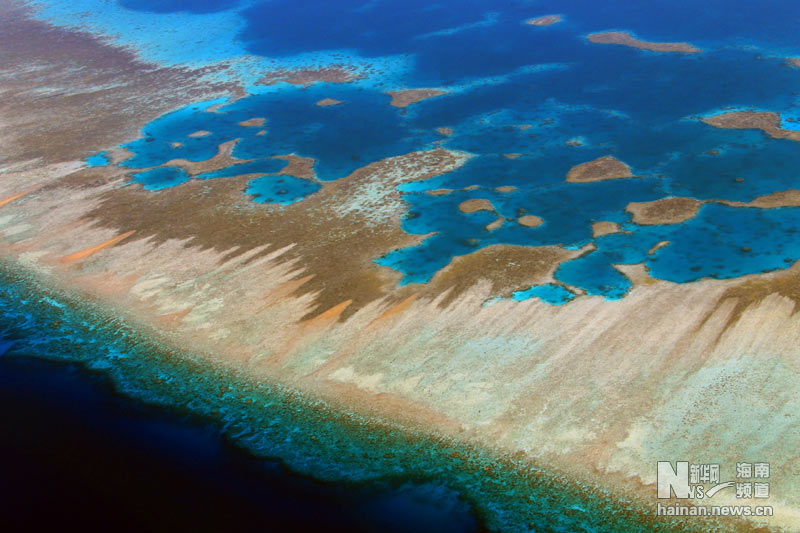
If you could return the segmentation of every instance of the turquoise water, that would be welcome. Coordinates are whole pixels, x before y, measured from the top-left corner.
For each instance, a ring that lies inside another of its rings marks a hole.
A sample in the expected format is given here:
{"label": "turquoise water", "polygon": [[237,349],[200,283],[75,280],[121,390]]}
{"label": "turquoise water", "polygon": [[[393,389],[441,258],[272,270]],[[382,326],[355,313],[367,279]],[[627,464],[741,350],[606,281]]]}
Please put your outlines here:
{"label": "turquoise water", "polygon": [[573,299],[575,295],[560,285],[549,283],[550,284],[537,285],[525,290],[513,292],[512,298],[519,301],[526,300],[530,298],[538,298],[543,301],[555,305],[562,305]]}
{"label": "turquoise water", "polygon": [[165,166],[151,169],[143,172],[136,173],[131,176],[133,182],[142,184],[145,190],[155,191],[175,186],[189,181],[190,177],[186,171],[181,168]]}
{"label": "turquoise water", "polygon": [[[409,234],[436,234],[416,246],[394,251],[374,261],[403,273],[402,284],[427,282],[454,258],[493,244],[560,245],[574,250],[593,242],[598,250],[562,265],[554,275],[559,283],[610,299],[624,298],[632,284],[611,265],[645,263],[656,278],[678,282],[730,277],[788,267],[797,257],[793,236],[797,221],[795,209],[757,210],[706,205],[699,216],[678,226],[648,227],[633,224],[625,205],[671,196],[748,201],[760,195],[800,186],[800,143],[770,138],[758,131],[723,131],[701,123],[700,117],[730,108],[768,110],[796,117],[800,71],[785,65],[785,56],[800,55],[795,29],[800,13],[797,2],[735,3],[716,1],[698,6],[696,2],[556,2],[512,3],[495,0],[443,3],[386,1],[222,2],[126,0],[120,6],[152,18],[181,12],[186,17],[237,16],[244,26],[229,38],[255,56],[287,60],[339,50],[380,66],[398,56],[413,58],[413,67],[401,78],[375,67],[370,85],[362,83],[251,88],[256,93],[209,113],[210,101],[169,113],[144,127],[142,138],[124,146],[135,154],[121,165],[143,171],[132,176],[152,191],[181,184],[189,178],[177,169],[151,169],[178,157],[200,162],[216,155],[219,144],[239,138],[232,155],[251,161],[195,177],[205,180],[254,173],[245,193],[257,202],[289,205],[319,191],[319,182],[274,175],[286,162],[270,157],[290,153],[315,158],[318,181],[334,181],[378,159],[441,145],[475,155],[464,168],[436,178],[399,187],[410,207],[402,226]],[[627,30],[647,40],[688,41],[703,49],[701,54],[659,54],[621,46],[588,44],[585,34],[604,30]],[[564,182],[570,167],[610,153],[629,164],[638,178],[582,184]],[[400,110],[390,106],[385,90],[421,86],[445,88],[449,93]],[[490,212],[461,213],[457,204],[472,198],[488,198],[507,222],[493,232],[484,228],[497,217]],[[513,298],[534,297],[560,305],[572,292],[545,286],[517,292]],[[591,226],[596,220],[623,223],[626,234],[592,238]],[[560,12],[565,21],[545,29],[522,24],[529,17]],[[513,222],[527,213],[541,217],[545,224],[531,229]],[[340,106],[320,107],[314,104],[325,97],[344,101]],[[431,196],[424,191],[440,188],[457,189],[452,195]],[[238,125],[251,118],[266,118],[263,128]],[[649,257],[646,251],[662,239],[672,243]],[[434,131],[439,127],[454,128],[454,134],[446,138]],[[517,187],[511,194],[493,190],[503,184]],[[514,160],[501,157],[509,152],[522,154]]]}
{"label": "turquoise water", "polygon": [[107,155],[103,152],[98,152],[87,158],[86,162],[87,166],[91,167],[102,166],[106,166],[111,162]]}
{"label": "turquoise water", "polygon": [[254,196],[253,201],[260,203],[274,203],[282,205],[288,205],[300,201],[306,196],[315,192],[321,188],[319,184],[311,181],[289,176],[274,177],[270,176],[264,176],[250,181],[245,193]]}

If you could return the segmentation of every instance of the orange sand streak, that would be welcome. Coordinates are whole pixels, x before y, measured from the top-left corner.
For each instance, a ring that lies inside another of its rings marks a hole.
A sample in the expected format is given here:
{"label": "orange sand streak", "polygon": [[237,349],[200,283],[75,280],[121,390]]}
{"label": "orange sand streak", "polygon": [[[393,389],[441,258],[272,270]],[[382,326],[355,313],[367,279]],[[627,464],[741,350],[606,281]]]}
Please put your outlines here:
{"label": "orange sand streak", "polygon": [[385,311],[379,316],[373,320],[368,325],[368,327],[385,321],[385,320],[394,315],[400,314],[407,310],[417,298],[417,292],[411,295]]}
{"label": "orange sand streak", "polygon": [[19,193],[0,201],[0,207],[4,206],[30,193],[38,188],[32,188],[23,191]]}
{"label": "orange sand streak", "polygon": [[301,278],[284,282],[269,293],[264,298],[265,302],[262,306],[258,308],[257,312],[260,312],[277,303],[283,298],[290,296],[292,294],[303,285],[312,279],[315,275],[311,274]]}
{"label": "orange sand streak", "polygon": [[305,323],[310,326],[313,325],[326,323],[339,317],[352,302],[352,299],[348,299],[331,308],[314,318]]}
{"label": "orange sand streak", "polygon": [[172,326],[176,325],[181,321],[196,307],[190,306],[183,310],[171,313],[161,315],[157,318],[163,325],[168,326]]}
{"label": "orange sand streak", "polygon": [[91,256],[105,248],[110,247],[120,242],[135,233],[135,229],[134,230],[124,233],[95,246],[76,252],[60,258],[60,261],[64,263],[68,263],[82,260]]}

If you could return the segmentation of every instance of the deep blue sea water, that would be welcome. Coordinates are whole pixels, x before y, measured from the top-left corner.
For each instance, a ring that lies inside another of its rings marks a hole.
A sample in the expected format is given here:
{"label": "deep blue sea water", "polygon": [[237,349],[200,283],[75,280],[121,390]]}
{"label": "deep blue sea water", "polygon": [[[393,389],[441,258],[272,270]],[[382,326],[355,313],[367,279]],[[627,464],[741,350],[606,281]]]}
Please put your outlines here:
{"label": "deep blue sea water", "polygon": [[[719,130],[700,122],[700,117],[727,109],[770,110],[789,118],[798,114],[800,70],[786,65],[786,57],[800,54],[800,5],[792,1],[736,2],[651,1],[634,3],[622,1],[515,2],[496,0],[461,2],[326,0],[227,2],[125,0],[121,6],[139,13],[211,13],[237,9],[244,25],[232,38],[253,54],[270,58],[287,58],[343,49],[369,63],[400,55],[412,58],[413,68],[400,79],[387,77],[383,85],[317,83],[309,87],[279,85],[209,112],[212,102],[199,103],[163,116],[145,127],[142,138],[125,146],[135,154],[121,165],[138,170],[131,178],[155,191],[190,179],[180,168],[153,168],[177,157],[199,162],[214,156],[220,143],[240,139],[232,155],[248,162],[196,177],[203,179],[255,174],[245,192],[256,202],[289,205],[320,189],[318,182],[272,175],[286,163],[270,157],[290,153],[316,158],[317,179],[330,182],[381,158],[434,147],[435,142],[476,155],[464,168],[436,178],[399,187],[411,207],[402,227],[411,234],[436,234],[416,246],[392,252],[374,261],[404,273],[403,283],[425,283],[454,258],[492,244],[559,245],[576,249],[594,241],[597,250],[561,266],[555,276],[560,288],[544,287],[518,291],[514,298],[534,297],[561,304],[577,289],[614,299],[624,297],[632,284],[611,265],[644,262],[655,277],[677,282],[731,277],[788,267],[800,254],[794,235],[798,220],[796,209],[760,210],[706,206],[698,217],[677,226],[645,227],[631,223],[625,205],[671,196],[748,201],[757,196],[800,186],[800,143],[773,139],[758,131]],[[688,41],[704,50],[699,54],[654,53],[623,46],[589,44],[586,33],[623,30],[652,41]],[[639,178],[582,184],[564,182],[570,167],[606,154],[627,162]],[[497,217],[489,212],[461,213],[456,206],[467,198],[489,198],[500,215],[512,220],[529,213],[545,219],[535,229],[508,222],[494,231],[484,227]],[[386,90],[406,87],[440,87],[450,92],[401,110],[390,106]],[[629,234],[592,238],[591,223],[602,220],[622,223]],[[530,16],[560,13],[564,21],[543,29],[523,24]],[[238,125],[250,118],[266,118],[263,129]],[[424,191],[439,188],[458,189],[453,195],[431,196]],[[325,97],[344,102],[327,108],[313,105]],[[650,256],[646,253],[659,239],[671,242]],[[518,188],[510,194],[492,190],[503,184]],[[453,127],[454,134],[444,139],[435,129]],[[501,157],[509,152],[522,154],[517,160]],[[212,133],[203,137],[190,136],[201,129]]]}
{"label": "deep blue sea water", "polygon": [[234,373],[205,365],[185,354],[165,348],[98,306],[77,301],[47,287],[15,268],[0,264],[0,464],[4,476],[0,488],[0,509],[5,523],[17,528],[52,527],[67,523],[105,529],[140,530],[182,529],[252,531],[265,529],[379,531],[480,531],[485,526],[494,530],[646,532],[653,526],[628,513],[632,502],[615,501],[601,489],[591,489],[522,463],[501,464],[491,454],[420,434],[409,435],[344,413],[283,387],[265,382],[250,383]]}
{"label": "deep blue sea water", "polygon": [[[0,512],[5,530],[33,530],[63,527],[126,531],[190,530],[275,531],[482,531],[482,526],[471,507],[457,492],[434,480],[423,482],[373,480],[365,483],[323,483],[290,471],[263,446],[255,456],[229,441],[231,428],[206,412],[181,409],[174,400],[160,399],[145,387],[134,391],[135,367],[148,364],[131,344],[106,342],[97,327],[73,316],[63,302],[30,291],[32,286],[4,277],[0,283],[0,467]],[[122,358],[141,359],[112,378],[104,369]],[[261,416],[271,416],[268,407]]]}
{"label": "deep blue sea water", "polygon": [[121,531],[187,530],[278,531],[479,531],[480,524],[456,493],[436,485],[375,486],[353,487],[320,483],[291,473],[280,463],[254,457],[227,442],[216,426],[160,409],[150,408],[118,395],[108,380],[77,365],[14,354],[0,358],[0,470],[4,474],[0,489],[0,511],[6,531],[48,530],[63,527]]}

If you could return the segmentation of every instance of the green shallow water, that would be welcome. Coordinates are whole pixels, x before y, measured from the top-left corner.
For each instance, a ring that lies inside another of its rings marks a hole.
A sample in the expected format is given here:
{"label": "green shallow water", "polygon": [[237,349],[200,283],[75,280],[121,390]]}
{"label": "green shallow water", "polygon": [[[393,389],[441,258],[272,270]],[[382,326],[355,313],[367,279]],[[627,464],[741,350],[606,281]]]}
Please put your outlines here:
{"label": "green shallow water", "polygon": [[[471,448],[449,440],[406,430],[338,410],[328,404],[278,384],[252,380],[234,371],[210,365],[197,358],[161,345],[130,324],[97,305],[78,300],[50,287],[16,266],[0,263],[0,314],[3,326],[12,329],[18,339],[11,350],[43,358],[79,363],[109,376],[120,394],[216,425],[225,436],[254,455],[282,461],[291,471],[322,481],[356,486],[375,481],[393,486],[414,483],[436,484],[456,491],[473,504],[488,529],[508,531],[685,531],[698,524],[647,521],[649,510],[639,508],[631,502],[619,501],[603,490],[580,485],[566,478],[509,459],[501,460],[488,451]],[[697,530],[710,530],[707,523]]]}

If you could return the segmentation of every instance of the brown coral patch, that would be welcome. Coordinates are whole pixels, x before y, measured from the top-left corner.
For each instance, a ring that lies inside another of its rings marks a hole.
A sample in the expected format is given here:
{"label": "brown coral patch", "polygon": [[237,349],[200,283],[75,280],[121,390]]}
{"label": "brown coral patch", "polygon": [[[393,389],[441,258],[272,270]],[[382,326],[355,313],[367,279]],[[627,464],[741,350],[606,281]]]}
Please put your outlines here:
{"label": "brown coral patch", "polygon": [[483,280],[489,281],[491,285],[490,297],[510,297],[514,291],[526,289],[532,285],[546,283],[552,280],[552,274],[561,263],[576,256],[579,252],[566,250],[557,246],[545,246],[537,247],[506,245],[492,245],[480,249],[470,254],[456,257],[443,269],[436,274],[424,291],[434,294],[450,289],[444,304],[448,303]]}
{"label": "brown coral patch", "polygon": [[533,215],[524,215],[517,220],[518,223],[526,227],[537,227],[543,223],[543,218]]}
{"label": "brown coral patch", "polygon": [[313,67],[290,70],[283,69],[270,72],[261,77],[256,83],[262,85],[272,85],[283,82],[294,85],[309,86],[316,82],[337,83],[347,83],[359,80],[363,77],[359,74],[351,67],[344,65],[335,64],[323,67]]}
{"label": "brown coral patch", "polygon": [[315,103],[317,104],[314,105],[321,107],[326,107],[335,106],[343,103],[343,101],[334,99],[332,98],[325,98]]}
{"label": "brown coral patch", "polygon": [[265,118],[261,117],[252,118],[244,121],[239,122],[239,125],[243,127],[259,127],[263,126],[265,122]]}
{"label": "brown coral patch", "polygon": [[674,224],[684,222],[694,217],[704,202],[692,198],[680,197],[671,197],[649,202],[631,202],[626,206],[626,210],[632,214],[634,223],[643,225]]}
{"label": "brown coral patch", "polygon": [[781,118],[779,114],[772,112],[740,111],[729,112],[703,118],[703,122],[715,127],[725,129],[759,129],[774,138],[783,139],[789,139],[795,141],[800,141],[800,131],[782,129],[780,126]]}
{"label": "brown coral patch", "polygon": [[543,16],[532,18],[525,21],[525,24],[541,27],[549,26],[557,23],[562,20],[562,15],[546,15]]}
{"label": "brown coral patch", "polygon": [[496,220],[484,227],[488,231],[493,231],[500,228],[504,223],[505,222],[505,218],[501,216],[499,216]]}
{"label": "brown coral patch", "polygon": [[487,211],[494,212],[495,210],[490,200],[484,199],[471,199],[461,202],[458,207],[461,212],[466,213],[472,213],[480,211]]}
{"label": "brown coral patch", "polygon": [[592,228],[594,238],[601,236],[621,232],[620,227],[618,223],[607,221],[599,221],[593,223]]}
{"label": "brown coral patch", "polygon": [[800,190],[796,189],[788,189],[790,190],[780,191],[757,197],[746,205],[750,207],[763,208],[794,207],[800,207]]}
{"label": "brown coral patch", "polygon": [[588,162],[580,164],[570,169],[567,175],[566,181],[573,183],[583,183],[613,179],[628,178],[633,177],[629,166],[623,162],[612,156],[604,156]]}
{"label": "brown coral patch", "polygon": [[447,94],[447,92],[439,89],[405,89],[407,90],[388,91],[387,94],[392,97],[390,104],[395,107],[403,108],[423,100]]}
{"label": "brown coral patch", "polygon": [[[325,183],[322,190],[300,202],[279,208],[250,202],[241,194],[248,179],[241,177],[219,180],[212,184],[200,180],[187,182],[180,187],[162,190],[157,194],[130,188],[115,189],[104,194],[100,205],[88,214],[97,226],[127,231],[136,230],[136,237],[158,245],[172,239],[185,240],[194,245],[238,255],[266,244],[270,251],[289,247],[281,257],[298,265],[298,278],[307,278],[296,290],[297,295],[314,295],[314,309],[306,320],[351,300],[336,319],[344,319],[368,303],[381,298],[399,299],[408,296],[409,289],[397,288],[400,273],[376,264],[373,260],[397,248],[418,244],[421,237],[405,234],[399,223],[403,208],[399,193],[380,201],[389,204],[392,220],[372,224],[367,217],[381,206],[371,206],[366,212],[347,208],[365,191],[371,191],[375,183],[388,185],[388,190],[394,191],[394,185],[410,179],[425,179],[457,167],[460,160],[456,153],[442,149],[408,154],[372,163],[335,182]],[[313,160],[291,156],[281,156],[310,164]]]}
{"label": "brown coral patch", "polygon": [[300,178],[309,179],[315,179],[315,173],[314,168],[316,161],[314,158],[308,157],[304,157],[291,154],[287,155],[282,155],[274,156],[274,158],[283,159],[290,163],[280,171],[277,173],[283,175],[288,175]]}
{"label": "brown coral patch", "polygon": [[164,164],[166,166],[177,166],[183,168],[192,176],[208,172],[219,170],[235,164],[247,161],[234,158],[232,152],[239,139],[228,141],[219,145],[217,154],[208,160],[196,162],[185,159],[173,159]]}
{"label": "brown coral patch", "polygon": [[588,39],[591,43],[602,44],[612,44],[629,46],[635,48],[658,52],[698,53],[702,50],[686,42],[658,42],[646,41],[635,38],[628,32],[604,32],[589,34]]}
{"label": "brown coral patch", "polygon": [[727,289],[720,300],[731,299],[734,303],[732,312],[727,316],[726,329],[737,322],[745,310],[762,302],[772,295],[776,294],[787,298],[794,302],[794,313],[800,308],[800,270],[797,263],[789,269],[757,276],[752,276],[742,282]]}

